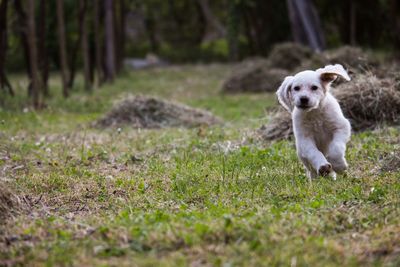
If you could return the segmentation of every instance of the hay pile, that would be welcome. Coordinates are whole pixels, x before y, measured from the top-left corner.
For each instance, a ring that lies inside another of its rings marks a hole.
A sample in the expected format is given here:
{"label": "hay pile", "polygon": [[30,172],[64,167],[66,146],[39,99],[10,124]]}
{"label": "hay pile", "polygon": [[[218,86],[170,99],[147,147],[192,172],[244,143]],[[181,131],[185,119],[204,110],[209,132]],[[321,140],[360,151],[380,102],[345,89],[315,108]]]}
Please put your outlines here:
{"label": "hay pile", "polygon": [[391,79],[379,79],[375,76],[371,74],[358,75],[352,82],[342,84],[332,91],[338,100],[345,115],[350,121],[354,130],[358,131],[373,128],[378,125],[384,123],[391,124],[391,125],[400,123],[400,91],[396,86],[396,82]]}
{"label": "hay pile", "polygon": [[275,91],[279,86],[284,78],[289,75],[288,71],[283,69],[269,68],[268,65],[261,62],[257,62],[253,64],[249,64],[244,68],[233,72],[230,78],[226,80],[223,86],[223,92],[233,93],[248,92],[271,92]]}
{"label": "hay pile", "polygon": [[364,73],[368,71],[374,70],[379,66],[379,62],[371,55],[365,52],[359,47],[347,46],[343,46],[335,49],[328,50],[318,54],[313,54],[309,59],[302,62],[299,66],[293,73],[297,73],[306,69],[317,69],[326,65],[331,64],[339,64],[343,65],[346,70],[350,73]]}
{"label": "hay pile", "polygon": [[[352,127],[354,131],[360,131],[374,128],[382,124],[387,124],[392,125],[400,123],[400,84],[393,79],[389,78],[385,79],[380,79],[369,73],[359,75],[352,81],[347,83],[343,83],[331,91],[338,100],[345,116],[350,120]],[[279,111],[273,118],[269,124],[261,127],[258,131],[258,135],[265,140],[277,140],[286,138],[292,134],[291,118],[288,112],[284,111]]]}
{"label": "hay pile", "polygon": [[377,66],[378,66],[378,61],[358,47],[346,46],[324,52],[324,56],[327,58],[327,63],[332,64],[340,64],[344,66],[348,70],[352,72],[363,72],[368,71]]}
{"label": "hay pile", "polygon": [[274,140],[289,139],[293,134],[291,115],[290,113],[282,108],[280,108],[273,116],[269,124],[261,126],[256,132],[256,135],[263,140]]}
{"label": "hay pile", "polygon": [[317,69],[329,64],[341,64],[351,73],[364,73],[369,71],[380,72],[376,67],[380,65],[378,60],[374,59],[371,55],[363,51],[360,47],[344,46],[336,49],[328,50],[322,53],[314,53],[308,48],[298,44],[292,43],[283,43],[275,46],[267,59],[258,58],[246,60],[234,68],[233,72],[224,83],[222,89],[224,93],[253,92],[274,92],[286,76],[308,69]]}
{"label": "hay pile", "polygon": [[300,65],[305,60],[310,57],[311,57],[312,53],[310,49],[301,45],[292,43],[284,43],[275,46],[267,59],[259,58],[245,60],[235,68],[232,73],[224,83],[222,89],[223,93],[254,92],[274,92],[278,87],[284,78],[290,74],[290,72]]}
{"label": "hay pile", "polygon": [[5,184],[1,183],[0,184],[0,220],[4,220],[5,219],[14,211],[18,209],[20,202],[18,198],[9,190]]}
{"label": "hay pile", "polygon": [[282,43],[274,46],[268,58],[269,64],[270,67],[279,68],[287,70],[293,70],[300,66],[302,62],[310,58],[313,54],[312,50],[305,46],[295,43],[291,43]]}
{"label": "hay pile", "polygon": [[176,127],[195,127],[203,125],[211,125],[221,123],[221,120],[213,115],[209,112],[202,110],[189,107],[181,104],[175,103],[152,97],[142,96],[129,96],[124,100],[115,104],[111,111],[94,123],[94,127],[117,127],[126,125],[136,128],[153,128]]}

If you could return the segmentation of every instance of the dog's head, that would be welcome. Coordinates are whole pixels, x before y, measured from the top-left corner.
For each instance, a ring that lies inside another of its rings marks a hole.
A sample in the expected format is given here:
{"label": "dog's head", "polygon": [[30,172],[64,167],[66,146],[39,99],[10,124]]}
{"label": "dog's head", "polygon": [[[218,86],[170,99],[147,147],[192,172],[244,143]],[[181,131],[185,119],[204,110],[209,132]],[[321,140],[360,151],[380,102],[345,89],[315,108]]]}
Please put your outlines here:
{"label": "dog's head", "polygon": [[324,98],[328,90],[331,83],[339,76],[340,76],[349,82],[350,78],[348,74],[344,69],[342,65],[337,64],[335,65],[329,65],[314,71],[308,70],[300,72],[293,76],[286,77],[277,92],[278,99],[281,105],[291,113],[295,107],[296,108],[306,111],[318,108],[320,103]]}

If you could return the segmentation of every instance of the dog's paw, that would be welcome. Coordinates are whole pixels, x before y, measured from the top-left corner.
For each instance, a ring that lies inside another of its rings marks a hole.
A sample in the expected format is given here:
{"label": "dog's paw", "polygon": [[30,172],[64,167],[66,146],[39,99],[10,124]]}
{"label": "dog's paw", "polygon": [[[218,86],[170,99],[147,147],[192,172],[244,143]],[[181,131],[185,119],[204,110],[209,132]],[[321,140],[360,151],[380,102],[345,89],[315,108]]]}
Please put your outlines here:
{"label": "dog's paw", "polygon": [[348,166],[347,162],[344,160],[343,160],[339,162],[332,162],[333,168],[334,171],[340,174],[344,173],[347,170]]}
{"label": "dog's paw", "polygon": [[337,175],[335,171],[333,171],[328,175],[334,180],[332,181],[336,181],[337,177]]}
{"label": "dog's paw", "polygon": [[330,163],[327,163],[325,164],[321,166],[320,166],[318,171],[321,176],[326,176],[328,175],[333,171],[332,166]]}

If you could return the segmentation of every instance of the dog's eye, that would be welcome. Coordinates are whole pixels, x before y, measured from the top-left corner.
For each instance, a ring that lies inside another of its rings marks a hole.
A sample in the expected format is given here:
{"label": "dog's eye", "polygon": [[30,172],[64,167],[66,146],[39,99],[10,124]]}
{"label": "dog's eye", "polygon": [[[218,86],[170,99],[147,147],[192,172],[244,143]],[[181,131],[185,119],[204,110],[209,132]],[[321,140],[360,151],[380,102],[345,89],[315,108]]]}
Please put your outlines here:
{"label": "dog's eye", "polygon": [[293,91],[299,91],[300,89],[300,87],[299,86],[295,86],[293,89],[295,90]]}
{"label": "dog's eye", "polygon": [[314,91],[318,90],[318,86],[314,85],[310,88]]}

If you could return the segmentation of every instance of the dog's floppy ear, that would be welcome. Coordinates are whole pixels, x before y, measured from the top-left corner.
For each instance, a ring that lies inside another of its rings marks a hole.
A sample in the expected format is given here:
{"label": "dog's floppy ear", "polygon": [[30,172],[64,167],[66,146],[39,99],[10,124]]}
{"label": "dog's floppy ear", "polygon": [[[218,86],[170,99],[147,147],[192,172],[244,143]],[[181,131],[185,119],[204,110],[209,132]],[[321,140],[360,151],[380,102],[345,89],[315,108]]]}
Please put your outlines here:
{"label": "dog's floppy ear", "polygon": [[328,65],[323,68],[317,69],[316,71],[320,76],[321,81],[324,85],[329,84],[335,80],[339,76],[340,76],[345,79],[345,80],[350,81],[351,79],[346,71],[343,67],[343,66],[339,64],[334,64],[336,65]]}
{"label": "dog's floppy ear", "polygon": [[291,113],[293,109],[293,106],[291,102],[292,102],[290,98],[292,82],[293,80],[293,76],[290,76],[286,77],[279,88],[276,93],[278,98],[279,103],[287,110]]}

